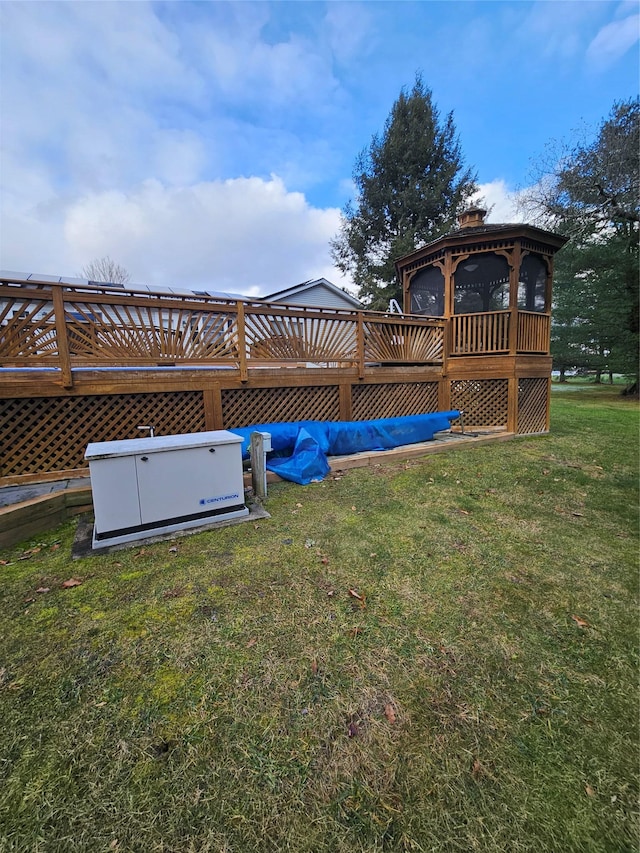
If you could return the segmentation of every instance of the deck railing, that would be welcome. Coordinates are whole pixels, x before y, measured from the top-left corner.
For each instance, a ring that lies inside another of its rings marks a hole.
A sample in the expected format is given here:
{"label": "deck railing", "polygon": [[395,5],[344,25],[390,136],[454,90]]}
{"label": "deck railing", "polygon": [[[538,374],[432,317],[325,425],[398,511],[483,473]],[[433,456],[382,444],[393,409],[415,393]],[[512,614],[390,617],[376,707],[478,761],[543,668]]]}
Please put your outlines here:
{"label": "deck railing", "polygon": [[71,368],[82,366],[208,365],[237,367],[244,378],[249,367],[301,364],[308,366],[355,365],[362,374],[367,363],[442,364],[444,357],[444,319],[391,316],[373,312],[297,307],[268,303],[217,299],[206,296],[161,294],[97,285],[74,285],[36,281],[14,282],[0,281],[0,366],[60,367],[65,385],[71,383]]}
{"label": "deck railing", "polygon": [[[362,377],[367,364],[444,364],[447,357],[501,354],[511,352],[545,354],[549,352],[550,315],[519,310],[515,318],[510,310],[455,315],[451,320],[373,312],[289,306],[263,302],[218,299],[205,295],[153,294],[147,291],[96,285],[76,285],[40,281],[18,282],[0,280],[0,366],[55,367],[62,371],[64,385],[70,385],[73,367],[191,365],[238,368],[244,380],[250,367],[303,365],[311,367],[344,366],[356,367]],[[446,322],[451,324],[449,351],[445,347]],[[516,341],[511,343],[511,323],[516,323]]]}

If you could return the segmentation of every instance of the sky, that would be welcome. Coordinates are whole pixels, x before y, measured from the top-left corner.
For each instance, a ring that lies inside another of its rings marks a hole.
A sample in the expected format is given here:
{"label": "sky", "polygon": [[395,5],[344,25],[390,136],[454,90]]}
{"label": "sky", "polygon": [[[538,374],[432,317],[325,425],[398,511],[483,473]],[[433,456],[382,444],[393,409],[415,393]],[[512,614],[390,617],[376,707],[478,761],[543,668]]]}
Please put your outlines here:
{"label": "sky", "polygon": [[380,132],[402,87],[410,89],[419,72],[442,116],[452,112],[466,164],[474,169],[493,222],[517,221],[514,194],[532,182],[533,166],[552,140],[571,140],[577,131],[594,133],[615,102],[639,94],[639,2],[611,0],[461,0],[398,2],[126,2],[14,2],[0,1],[0,269],[63,276],[80,275],[87,263],[107,255],[130,272],[131,282],[262,295],[322,276],[347,289],[352,284],[331,262],[329,242],[340,230],[340,211],[355,194],[351,176],[356,156]]}

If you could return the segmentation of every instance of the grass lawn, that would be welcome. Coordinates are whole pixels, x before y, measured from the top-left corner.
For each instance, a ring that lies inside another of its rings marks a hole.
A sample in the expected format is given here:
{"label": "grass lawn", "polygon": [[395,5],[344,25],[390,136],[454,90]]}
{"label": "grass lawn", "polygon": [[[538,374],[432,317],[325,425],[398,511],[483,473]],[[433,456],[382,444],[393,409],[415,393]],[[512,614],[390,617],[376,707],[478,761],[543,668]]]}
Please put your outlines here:
{"label": "grass lawn", "polygon": [[[2,554],[0,601],[0,851],[161,851],[176,853],[276,851],[484,851],[576,853],[636,851],[638,843],[638,406],[604,386],[572,393],[553,390],[552,434],[488,446],[462,447],[423,459],[356,470],[309,487],[281,484],[269,488],[269,519],[74,562],[69,557],[75,523]],[[82,584],[63,588],[70,577]]]}

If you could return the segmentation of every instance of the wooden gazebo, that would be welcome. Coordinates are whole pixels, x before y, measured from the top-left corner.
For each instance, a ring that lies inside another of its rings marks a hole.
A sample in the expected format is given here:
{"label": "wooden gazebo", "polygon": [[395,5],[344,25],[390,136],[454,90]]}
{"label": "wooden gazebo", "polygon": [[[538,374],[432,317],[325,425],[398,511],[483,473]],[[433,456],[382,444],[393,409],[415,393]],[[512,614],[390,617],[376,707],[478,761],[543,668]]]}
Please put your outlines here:
{"label": "wooden gazebo", "polygon": [[445,320],[447,361],[444,379],[447,386],[444,396],[449,407],[464,409],[467,420],[476,426],[503,425],[508,431],[516,433],[539,433],[549,429],[549,397],[551,370],[550,340],[553,256],[567,242],[565,237],[525,224],[485,224],[485,209],[474,207],[464,212],[459,221],[459,229],[400,259],[395,265],[402,285],[405,313]]}

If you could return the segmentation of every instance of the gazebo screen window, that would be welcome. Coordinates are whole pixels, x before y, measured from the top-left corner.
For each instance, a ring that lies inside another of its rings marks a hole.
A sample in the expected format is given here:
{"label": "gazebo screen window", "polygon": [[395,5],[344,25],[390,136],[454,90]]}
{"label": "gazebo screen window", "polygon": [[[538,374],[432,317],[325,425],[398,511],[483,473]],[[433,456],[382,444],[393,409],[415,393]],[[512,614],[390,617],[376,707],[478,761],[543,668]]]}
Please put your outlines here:
{"label": "gazebo screen window", "polygon": [[545,298],[546,288],[547,270],[544,262],[538,255],[530,254],[523,258],[520,269],[518,288],[518,308],[526,310],[544,312],[547,306]]}
{"label": "gazebo screen window", "polygon": [[454,314],[475,313],[509,309],[509,265],[505,257],[492,253],[485,253],[471,256],[459,264],[456,270],[454,280]]}
{"label": "gazebo screen window", "polygon": [[411,281],[409,290],[410,294],[410,313],[415,314],[420,314],[434,316],[444,316],[444,275],[438,266],[432,266],[424,269],[415,274]]}

